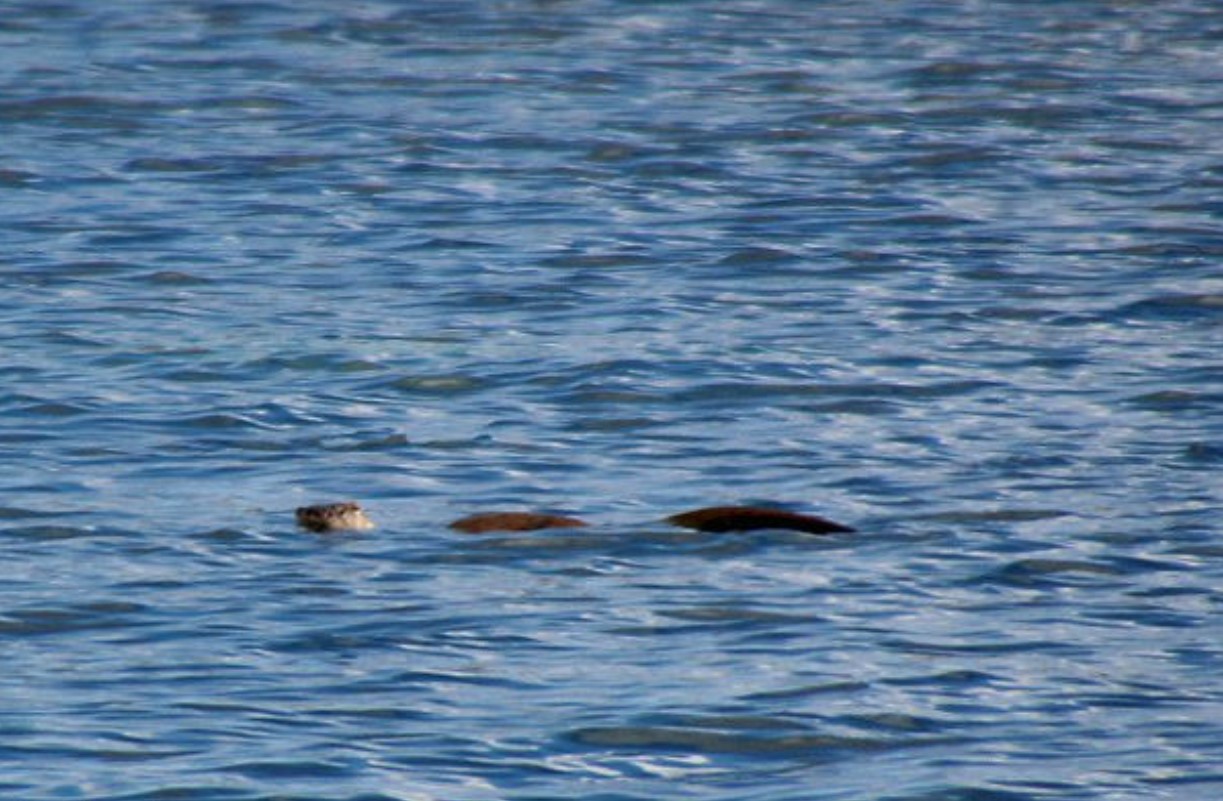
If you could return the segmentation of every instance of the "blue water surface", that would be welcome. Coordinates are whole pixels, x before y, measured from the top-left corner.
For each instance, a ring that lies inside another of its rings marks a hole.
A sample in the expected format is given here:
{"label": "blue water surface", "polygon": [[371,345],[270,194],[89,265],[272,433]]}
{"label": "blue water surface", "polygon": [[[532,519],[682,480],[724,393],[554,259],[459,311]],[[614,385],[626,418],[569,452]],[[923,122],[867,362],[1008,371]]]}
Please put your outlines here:
{"label": "blue water surface", "polygon": [[[1223,5],[1205,1],[925,2],[542,0],[259,0],[0,3],[0,549],[0,797],[30,801],[562,801],[968,801],[1223,798],[1223,93]],[[855,525],[854,535],[704,534],[659,522],[676,511],[720,503],[774,503]],[[445,527],[455,517],[499,508],[579,514],[590,528],[471,537]],[[357,498],[380,526],[366,534],[319,536],[294,528],[296,505]]]}

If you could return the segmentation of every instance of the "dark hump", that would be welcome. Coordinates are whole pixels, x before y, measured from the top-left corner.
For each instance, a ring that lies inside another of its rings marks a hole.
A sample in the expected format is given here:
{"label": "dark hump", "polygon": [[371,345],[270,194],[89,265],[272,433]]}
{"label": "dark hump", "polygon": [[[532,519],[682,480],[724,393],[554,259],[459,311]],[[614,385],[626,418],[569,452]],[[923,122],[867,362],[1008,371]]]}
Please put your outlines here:
{"label": "dark hump", "polygon": [[717,532],[748,531],[764,529],[783,529],[815,534],[850,533],[855,529],[818,516],[759,507],[735,506],[718,506],[698,509],[674,515],[665,519],[668,523],[707,532]]}
{"label": "dark hump", "polygon": [[482,533],[504,531],[531,531],[550,528],[565,528],[584,527],[588,524],[577,518],[530,512],[490,512],[471,515],[450,523],[450,528],[467,533]]}

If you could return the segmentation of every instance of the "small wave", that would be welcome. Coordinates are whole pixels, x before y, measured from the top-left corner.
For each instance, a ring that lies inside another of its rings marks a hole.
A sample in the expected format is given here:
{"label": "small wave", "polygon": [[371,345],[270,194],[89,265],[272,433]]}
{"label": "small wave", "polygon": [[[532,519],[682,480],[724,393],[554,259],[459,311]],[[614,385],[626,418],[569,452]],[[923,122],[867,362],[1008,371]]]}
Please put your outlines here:
{"label": "small wave", "polygon": [[0,186],[4,186],[10,188],[17,188],[29,186],[37,184],[42,178],[39,174],[23,170],[11,169],[0,169]]}
{"label": "small wave", "polygon": [[266,428],[267,426],[248,416],[235,413],[211,413],[178,419],[174,424],[190,428],[206,430],[242,428]]}
{"label": "small wave", "polygon": [[1075,649],[1074,644],[1049,640],[946,641],[920,640],[904,637],[895,637],[879,641],[881,646],[906,654],[929,657],[934,656],[980,656],[1061,652]]}
{"label": "small wave", "polygon": [[332,372],[339,373],[359,373],[376,371],[383,368],[378,362],[363,358],[353,358],[350,354],[321,352],[311,352],[293,355],[281,354],[260,357],[241,364],[242,368],[261,373],[277,370]]}
{"label": "small wave", "polygon": [[20,414],[41,417],[66,418],[87,414],[93,410],[83,405],[64,401],[37,401],[18,410]]}
{"label": "small wave", "polygon": [[987,582],[1016,587],[1028,587],[1072,583],[1082,583],[1100,577],[1113,577],[1119,575],[1120,571],[1108,565],[1087,561],[1064,559],[1045,559],[1029,558],[1014,561],[985,575],[982,579]]}
{"label": "small wave", "polygon": [[988,685],[998,681],[999,677],[993,674],[977,670],[967,669],[957,669],[928,674],[923,674],[898,678],[883,679],[882,683],[903,687],[944,687],[961,688],[980,685]]}
{"label": "small wave", "polygon": [[566,738],[577,745],[617,749],[679,751],[690,753],[786,758],[821,756],[832,758],[843,752],[880,752],[950,742],[953,738],[942,736],[859,736],[816,733],[789,725],[779,724],[776,728],[784,733],[763,733],[759,730],[726,731],[709,728],[666,726],[615,726],[578,728],[567,733]]}
{"label": "small wave", "polygon": [[1043,795],[1036,795],[1026,792],[1015,792],[986,787],[963,786],[941,787],[935,790],[920,790],[915,792],[888,796],[886,801],[1032,801],[1032,799]]}
{"label": "small wave", "polygon": [[721,258],[719,264],[726,266],[737,266],[772,265],[790,263],[799,259],[798,255],[784,249],[768,247],[751,247],[735,251]]}
{"label": "small wave", "polygon": [[1223,444],[1204,442],[1194,442],[1185,446],[1183,452],[1184,459],[1192,463],[1211,464],[1223,463]]}
{"label": "small wave", "polygon": [[20,520],[51,517],[55,516],[54,514],[20,507],[0,506],[0,520]]}
{"label": "small wave", "polygon": [[5,120],[13,122],[50,121],[65,125],[82,124],[91,127],[98,127],[134,128],[136,121],[154,112],[168,108],[167,104],[152,100],[138,100],[106,95],[66,95],[39,96],[0,102],[0,121]]}
{"label": "small wave", "polygon": [[0,616],[0,635],[47,635],[88,630],[127,628],[139,624],[139,618],[149,611],[145,605],[130,602],[108,601],[61,607],[38,608],[9,610]]}
{"label": "small wave", "polygon": [[921,515],[910,519],[949,524],[966,524],[996,522],[1030,522],[1054,519],[1074,514],[1066,510],[1042,508],[1017,508],[1001,508],[981,510],[960,510]]}
{"label": "small wave", "polygon": [[741,700],[755,702],[781,700],[794,700],[813,696],[830,695],[845,693],[854,693],[869,689],[871,685],[867,682],[859,681],[835,681],[821,684],[807,685],[779,690],[758,692],[741,696]]}
{"label": "small wave", "polygon": [[1128,402],[1136,407],[1158,412],[1177,413],[1193,410],[1207,411],[1219,408],[1223,400],[1223,394],[1180,389],[1167,389],[1142,394],[1129,398]]}
{"label": "small wave", "polygon": [[126,163],[125,167],[128,171],[178,173],[198,173],[216,171],[221,169],[220,165],[208,159],[194,158],[141,157],[133,159]]}
{"label": "small wave", "polygon": [[1134,302],[1120,308],[1117,313],[1124,317],[1131,318],[1169,320],[1190,320],[1211,319],[1223,317],[1223,294],[1181,294],[1161,295]]}
{"label": "small wave", "polygon": [[158,270],[141,277],[145,282],[155,285],[196,286],[210,283],[210,279],[196,274],[180,270]]}
{"label": "small wave", "polygon": [[44,524],[38,525],[16,526],[0,530],[0,536],[10,539],[36,541],[50,541],[94,537],[99,533],[96,528],[89,526],[77,526]]}
{"label": "small wave", "polygon": [[411,445],[411,441],[405,434],[398,432],[392,432],[380,434],[350,436],[334,439],[328,439],[320,440],[318,444],[324,450],[334,452],[371,452],[396,451]]}
{"label": "small wave", "polygon": [[691,622],[721,624],[730,626],[784,623],[806,623],[821,620],[819,616],[812,614],[804,615],[780,613],[749,607],[737,607],[720,605],[659,610],[658,614],[662,617]]}
{"label": "small wave", "polygon": [[381,384],[382,388],[405,394],[441,395],[445,396],[466,394],[483,390],[487,385],[487,381],[475,376],[461,374],[437,374],[433,375],[411,375],[403,376]]}
{"label": "small wave", "polygon": [[928,384],[883,383],[879,384],[746,382],[711,382],[676,393],[675,399],[679,401],[741,401],[747,403],[755,403],[767,398],[800,397],[837,399],[842,402],[880,401],[936,399],[970,395],[984,390],[995,389],[1000,386],[999,382],[976,380],[935,382]]}
{"label": "small wave", "polygon": [[250,779],[277,780],[300,778],[319,779],[349,777],[354,771],[347,765],[318,760],[300,761],[263,761],[239,763],[219,768],[221,772],[234,773]]}

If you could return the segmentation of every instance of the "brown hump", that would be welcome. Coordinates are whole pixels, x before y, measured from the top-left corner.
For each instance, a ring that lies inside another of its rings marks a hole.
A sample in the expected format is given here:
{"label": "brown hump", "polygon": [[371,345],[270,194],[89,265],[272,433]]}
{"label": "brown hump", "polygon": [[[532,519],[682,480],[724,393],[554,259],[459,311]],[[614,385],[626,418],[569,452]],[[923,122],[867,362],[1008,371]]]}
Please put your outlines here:
{"label": "brown hump", "polygon": [[853,528],[816,516],[758,507],[736,506],[719,506],[693,510],[666,518],[666,522],[679,526],[710,532],[749,531],[763,529],[780,529],[793,530],[814,534],[844,533],[853,532]]}
{"label": "brown hump", "polygon": [[588,524],[579,519],[563,516],[526,512],[492,512],[475,514],[452,522],[450,528],[467,533],[482,533],[504,531],[531,531],[550,528],[563,528],[584,527]]}

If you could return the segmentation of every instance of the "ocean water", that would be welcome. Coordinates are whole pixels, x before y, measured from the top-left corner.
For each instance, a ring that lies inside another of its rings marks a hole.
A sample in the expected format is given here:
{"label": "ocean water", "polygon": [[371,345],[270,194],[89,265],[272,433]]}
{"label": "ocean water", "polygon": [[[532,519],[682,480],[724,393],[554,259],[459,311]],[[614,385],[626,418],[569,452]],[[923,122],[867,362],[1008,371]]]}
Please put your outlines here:
{"label": "ocean water", "polygon": [[[1202,0],[1017,2],[515,0],[0,2],[0,549],[0,797],[22,801],[562,801],[966,801],[1223,798],[1223,6]],[[855,525],[856,535],[706,534],[669,527],[660,518],[698,505],[771,502]],[[470,537],[447,529],[450,519],[489,509],[540,509],[584,516],[588,529]],[[294,528],[294,506],[353,498],[380,524],[370,533],[320,536]]]}

